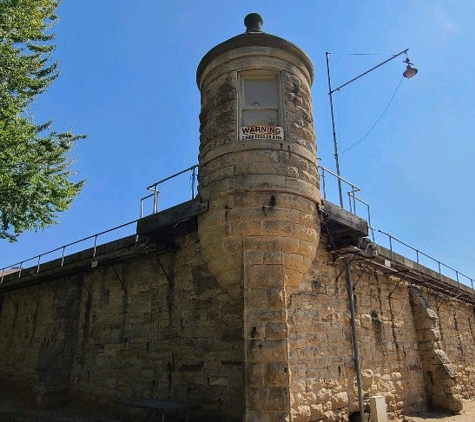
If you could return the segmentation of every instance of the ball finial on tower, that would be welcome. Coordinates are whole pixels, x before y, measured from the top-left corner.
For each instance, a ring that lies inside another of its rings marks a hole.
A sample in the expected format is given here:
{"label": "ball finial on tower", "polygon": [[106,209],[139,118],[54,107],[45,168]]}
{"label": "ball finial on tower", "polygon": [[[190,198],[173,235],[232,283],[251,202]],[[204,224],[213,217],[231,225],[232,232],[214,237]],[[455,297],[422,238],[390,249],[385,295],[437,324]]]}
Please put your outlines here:
{"label": "ball finial on tower", "polygon": [[261,28],[263,21],[262,17],[259,14],[255,13],[250,13],[246,17],[245,16],[244,23],[246,27],[246,33],[248,33],[263,32]]}

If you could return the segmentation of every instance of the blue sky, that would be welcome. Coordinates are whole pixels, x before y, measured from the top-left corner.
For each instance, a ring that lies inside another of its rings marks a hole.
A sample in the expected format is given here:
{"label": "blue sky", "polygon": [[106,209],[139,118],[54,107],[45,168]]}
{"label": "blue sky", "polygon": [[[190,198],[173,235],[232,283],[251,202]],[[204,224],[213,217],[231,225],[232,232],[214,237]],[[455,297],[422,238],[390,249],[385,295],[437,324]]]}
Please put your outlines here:
{"label": "blue sky", "polygon": [[[58,225],[36,233],[24,233],[15,244],[1,243],[0,268],[138,218],[140,198],[147,194],[146,187],[156,181],[197,163],[199,140],[199,116],[200,99],[195,80],[196,68],[203,55],[215,45],[244,31],[243,19],[248,12],[259,12],[264,20],[263,30],[297,44],[310,56],[315,68],[315,81],[312,91],[318,151],[321,165],[334,171],[333,149],[325,58],[325,52],[330,52],[330,64],[333,87],[338,86],[405,48],[419,73],[413,80],[401,80],[403,55],[334,94],[336,123],[342,176],[363,189],[359,196],[370,204],[373,226],[394,236],[466,274],[475,278],[475,253],[471,243],[475,233],[472,222],[475,199],[470,187],[475,181],[474,161],[475,71],[475,4],[472,0],[440,1],[340,1],[306,0],[291,3],[287,1],[186,1],[64,0],[59,10],[60,21],[55,28],[61,75],[32,108],[38,122],[53,119],[56,131],[70,130],[88,135],[87,139],[79,141],[72,156],[77,177],[86,180],[86,186],[69,211],[61,215]],[[188,199],[187,180],[181,188],[164,189],[160,199],[162,208]],[[114,233],[108,239],[132,233],[132,225],[127,230]],[[386,239],[380,233],[377,242],[387,247]],[[80,244],[79,249],[92,246],[92,242]]]}

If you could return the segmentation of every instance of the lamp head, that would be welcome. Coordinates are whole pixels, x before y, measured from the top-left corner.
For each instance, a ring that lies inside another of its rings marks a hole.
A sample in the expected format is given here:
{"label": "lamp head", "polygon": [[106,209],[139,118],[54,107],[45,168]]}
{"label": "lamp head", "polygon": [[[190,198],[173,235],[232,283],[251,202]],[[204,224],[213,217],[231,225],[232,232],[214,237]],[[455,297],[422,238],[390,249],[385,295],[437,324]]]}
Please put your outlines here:
{"label": "lamp head", "polygon": [[411,63],[409,58],[406,58],[403,62],[407,64],[406,69],[403,74],[404,77],[410,79],[414,78],[417,73],[418,73],[418,69],[413,67],[412,68],[413,63]]}

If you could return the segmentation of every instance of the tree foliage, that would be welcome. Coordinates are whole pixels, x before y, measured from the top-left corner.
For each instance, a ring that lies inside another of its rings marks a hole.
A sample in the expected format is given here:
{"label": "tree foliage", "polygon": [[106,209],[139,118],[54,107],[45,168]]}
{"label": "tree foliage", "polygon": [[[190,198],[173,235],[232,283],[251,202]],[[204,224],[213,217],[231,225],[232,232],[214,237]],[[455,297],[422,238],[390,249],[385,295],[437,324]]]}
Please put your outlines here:
{"label": "tree foliage", "polygon": [[70,181],[73,174],[70,168],[71,164],[68,154],[77,139],[82,137],[69,132],[59,133],[52,130],[52,122],[36,123],[30,111],[30,106],[40,94],[44,92],[58,76],[58,62],[51,59],[55,47],[53,43],[54,37],[50,30],[57,20],[56,11],[60,0],[0,0],[0,238],[14,241],[20,233],[26,230],[35,230],[46,227],[55,223],[59,213],[67,209],[81,189],[83,182]]}

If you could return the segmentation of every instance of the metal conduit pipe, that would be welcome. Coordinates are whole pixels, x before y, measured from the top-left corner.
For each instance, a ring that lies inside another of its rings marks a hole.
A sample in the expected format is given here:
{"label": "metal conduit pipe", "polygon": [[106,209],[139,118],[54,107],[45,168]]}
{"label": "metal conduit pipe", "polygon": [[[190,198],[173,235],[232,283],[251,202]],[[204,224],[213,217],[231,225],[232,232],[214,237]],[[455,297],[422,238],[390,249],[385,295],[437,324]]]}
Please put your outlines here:
{"label": "metal conduit pipe", "polygon": [[351,274],[351,267],[349,259],[346,256],[344,259],[344,263],[347,281],[347,287],[350,309],[350,318],[352,335],[352,339],[354,358],[354,363],[357,381],[358,394],[359,398],[360,418],[361,422],[365,421],[364,416],[364,404],[363,397],[362,380],[360,362],[358,344],[357,340],[356,321],[356,317],[353,287],[352,279]]}

